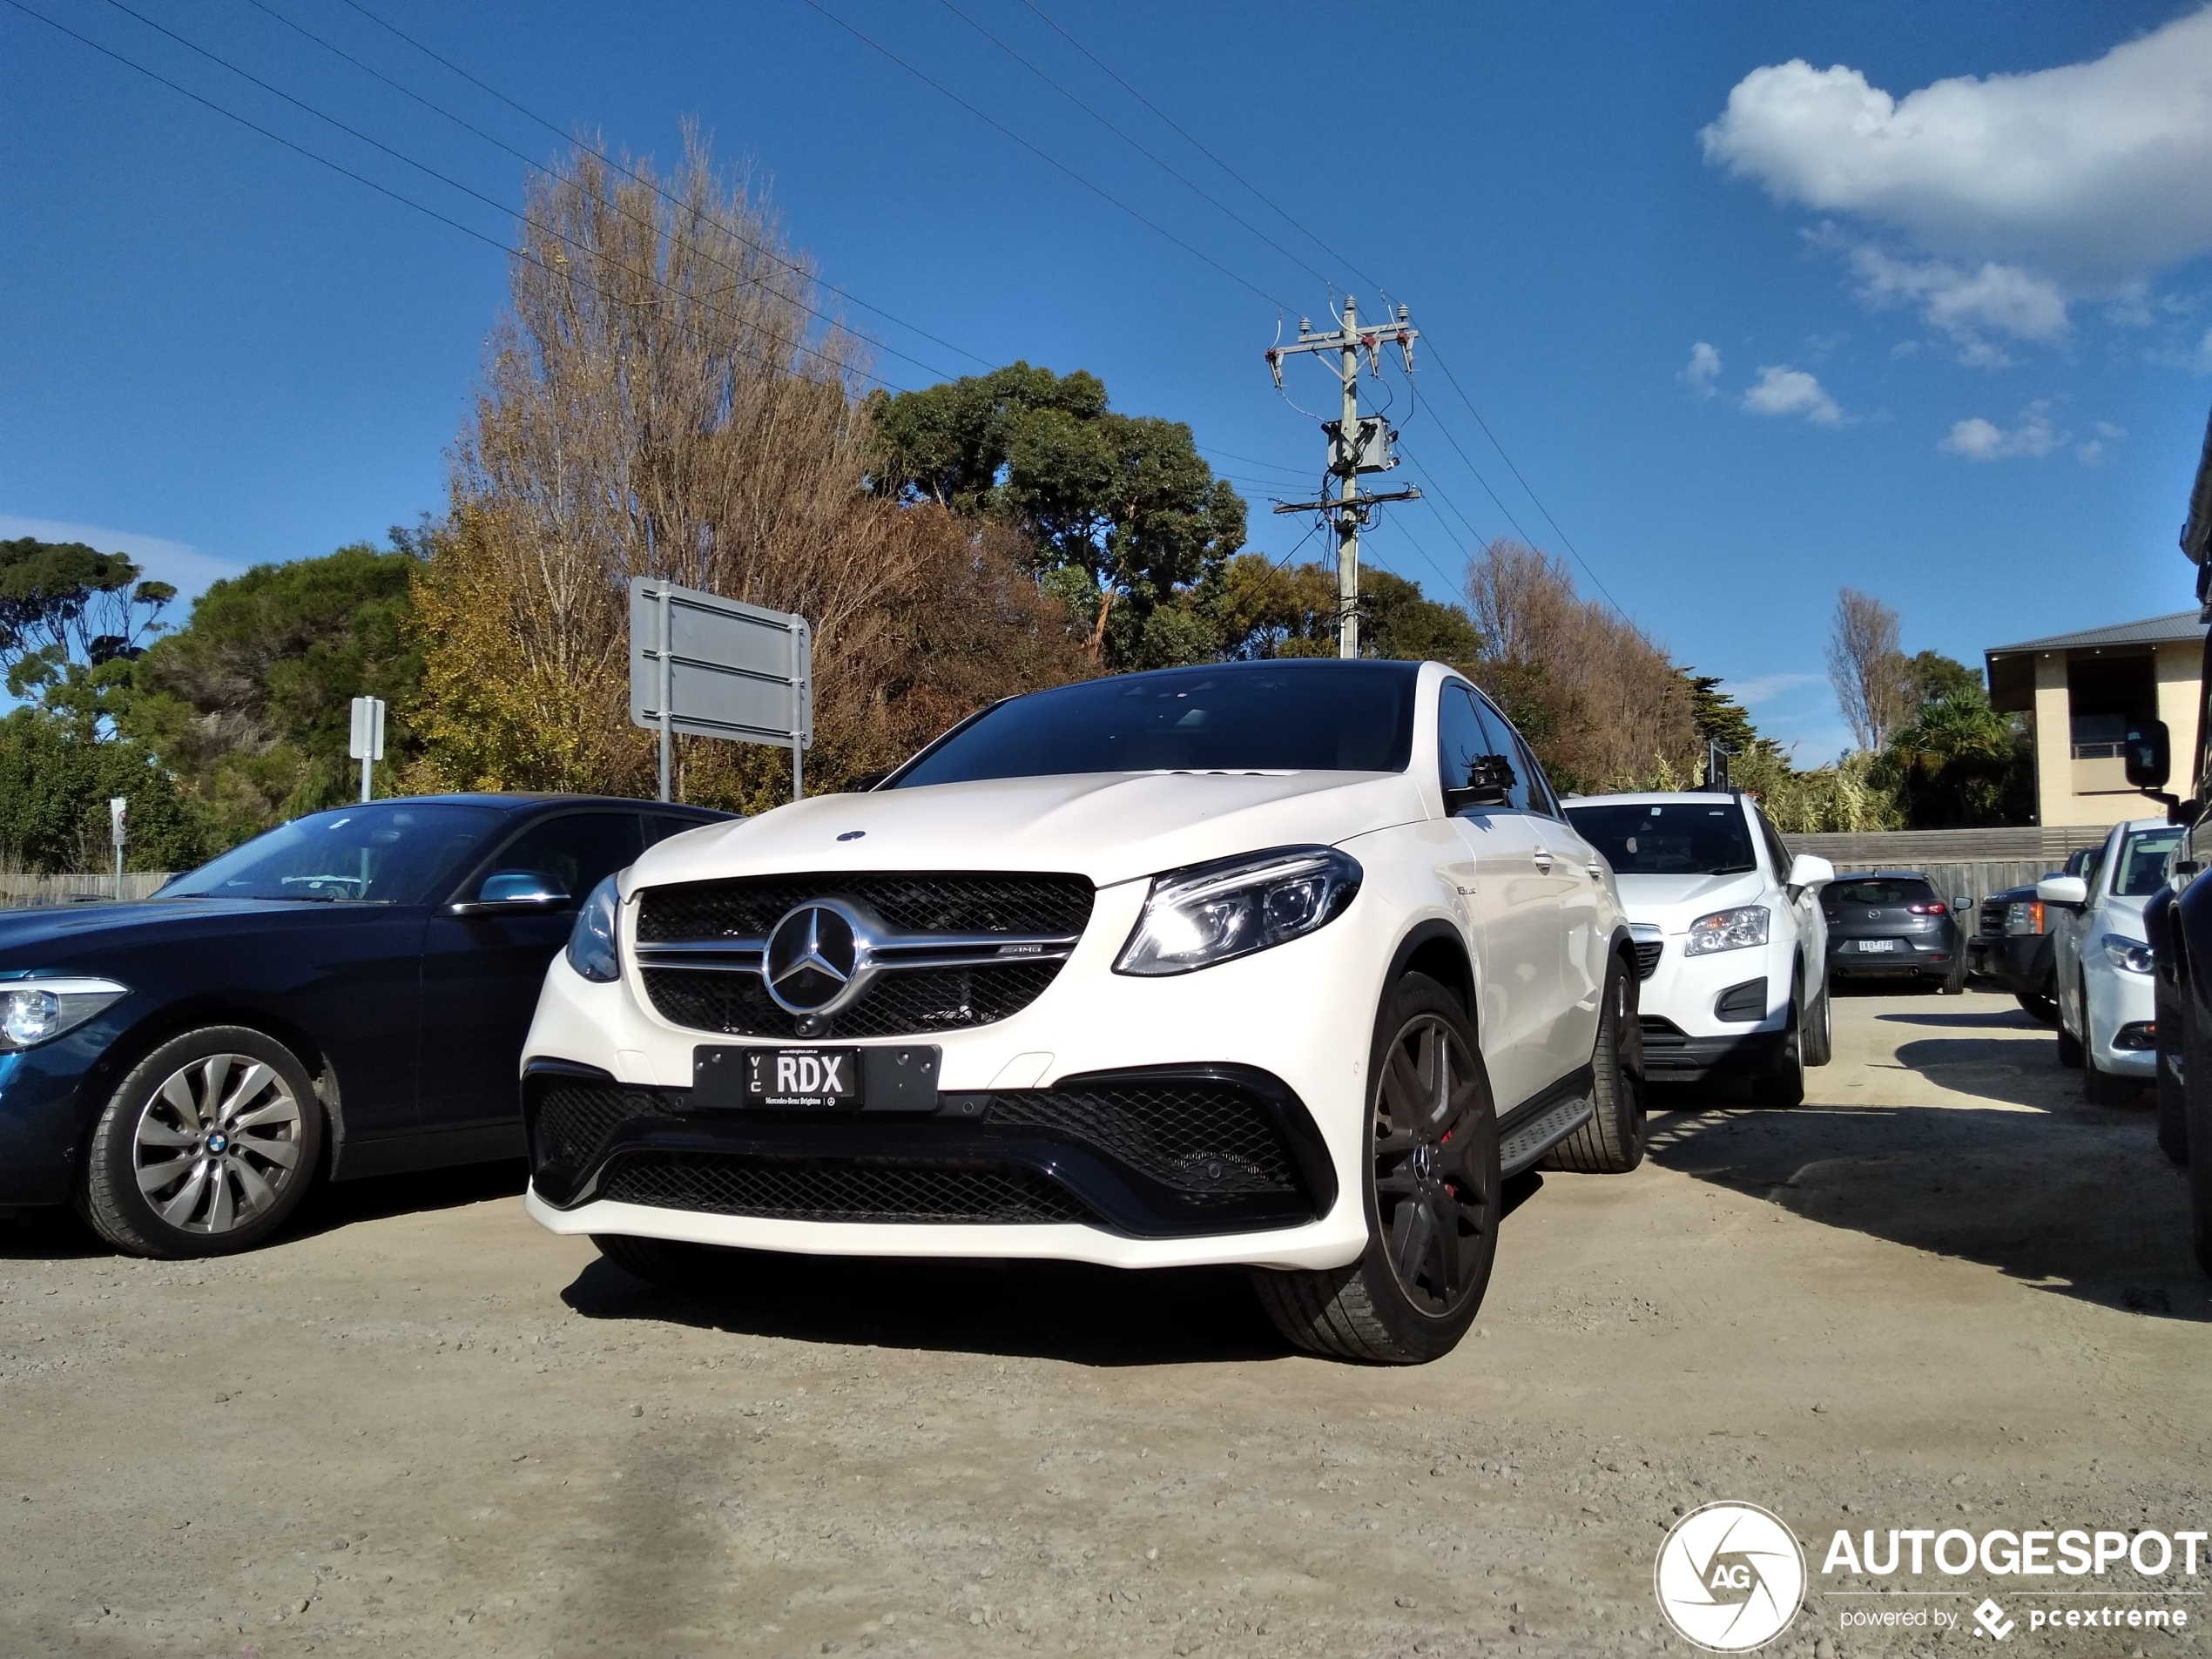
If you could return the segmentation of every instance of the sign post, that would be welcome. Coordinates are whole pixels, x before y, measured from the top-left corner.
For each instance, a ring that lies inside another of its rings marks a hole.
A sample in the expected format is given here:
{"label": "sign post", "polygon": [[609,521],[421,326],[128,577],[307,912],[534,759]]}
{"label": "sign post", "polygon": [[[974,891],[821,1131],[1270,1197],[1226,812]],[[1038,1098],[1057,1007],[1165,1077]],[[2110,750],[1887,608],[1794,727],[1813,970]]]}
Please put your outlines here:
{"label": "sign post", "polygon": [[375,762],[383,759],[385,734],[385,703],[373,696],[352,698],[349,756],[361,762],[361,801],[368,802],[373,798],[373,768]]}
{"label": "sign post", "polygon": [[672,736],[678,732],[786,747],[792,752],[794,800],[803,795],[803,752],[812,743],[811,631],[804,617],[648,578],[631,582],[631,714],[634,724],[658,732],[660,799],[671,799]]}
{"label": "sign post", "polygon": [[124,899],[125,862],[125,851],[127,837],[126,826],[127,798],[110,798],[114,873],[113,896],[118,902]]}

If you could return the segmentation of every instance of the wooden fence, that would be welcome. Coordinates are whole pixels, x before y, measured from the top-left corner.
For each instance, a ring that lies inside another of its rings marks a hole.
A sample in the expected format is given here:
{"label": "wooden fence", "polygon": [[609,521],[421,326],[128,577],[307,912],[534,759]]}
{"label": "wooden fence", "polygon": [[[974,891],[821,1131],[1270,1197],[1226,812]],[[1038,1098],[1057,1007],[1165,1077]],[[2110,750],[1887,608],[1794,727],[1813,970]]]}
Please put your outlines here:
{"label": "wooden fence", "polygon": [[1990,829],[1795,834],[1784,837],[1791,851],[1827,858],[1840,873],[1870,870],[1910,870],[1923,873],[1945,900],[1966,898],[1977,903],[1992,893],[2029,885],[2060,868],[2074,850],[2102,845],[2108,827],[2059,826]]}
{"label": "wooden fence", "polygon": [[[36,874],[0,873],[0,908],[115,901],[118,895],[113,874]],[[145,899],[173,877],[172,873],[125,872],[121,896],[125,900]]]}

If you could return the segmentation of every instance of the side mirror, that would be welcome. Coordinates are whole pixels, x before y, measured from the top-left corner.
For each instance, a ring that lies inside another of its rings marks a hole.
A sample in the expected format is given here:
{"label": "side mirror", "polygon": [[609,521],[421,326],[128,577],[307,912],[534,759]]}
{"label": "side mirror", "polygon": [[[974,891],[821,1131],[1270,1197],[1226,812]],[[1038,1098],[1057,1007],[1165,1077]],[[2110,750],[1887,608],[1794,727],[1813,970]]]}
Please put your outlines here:
{"label": "side mirror", "polygon": [[1804,889],[1824,886],[1834,881],[1836,873],[1831,861],[1817,855],[1799,854],[1793,858],[1788,873],[1785,886],[1794,889]]}
{"label": "side mirror", "polygon": [[457,903],[450,907],[455,914],[478,914],[499,912],[556,910],[571,905],[572,897],[561,881],[536,872],[498,871],[484,878],[475,900]]}
{"label": "side mirror", "polygon": [[1962,895],[1954,899],[1952,907],[1954,914],[1966,914],[1973,908],[1973,901],[1970,896]]}
{"label": "side mirror", "polygon": [[2164,788],[2171,772],[2170,740],[2168,728],[2162,721],[2150,720],[2131,724],[2123,742],[2125,773],[2129,786],[2146,792]]}
{"label": "side mirror", "polygon": [[2080,876],[2058,875],[2045,877],[2036,884],[2036,897],[2044,903],[2068,908],[2079,908],[2087,904],[2087,890],[2086,882]]}
{"label": "side mirror", "polygon": [[1444,793],[1447,813],[1453,815],[1471,806],[1495,806],[1507,805],[1516,778],[1510,760],[1504,755],[1492,754],[1475,757],[1469,764],[1467,784],[1461,787],[1447,789]]}

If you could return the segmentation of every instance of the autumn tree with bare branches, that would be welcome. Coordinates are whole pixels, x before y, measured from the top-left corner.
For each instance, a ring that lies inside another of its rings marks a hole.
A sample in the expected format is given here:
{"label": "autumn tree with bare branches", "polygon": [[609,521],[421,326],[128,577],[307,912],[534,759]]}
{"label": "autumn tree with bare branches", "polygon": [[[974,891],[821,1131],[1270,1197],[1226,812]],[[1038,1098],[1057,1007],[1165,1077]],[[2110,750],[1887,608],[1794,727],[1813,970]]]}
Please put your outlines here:
{"label": "autumn tree with bare branches", "polygon": [[1846,721],[1860,750],[1878,753],[1887,745],[1890,737],[1911,719],[1919,698],[1913,663],[1899,649],[1900,629],[1898,612],[1872,596],[1847,587],[1840,590],[1827,655],[1830,677]]}

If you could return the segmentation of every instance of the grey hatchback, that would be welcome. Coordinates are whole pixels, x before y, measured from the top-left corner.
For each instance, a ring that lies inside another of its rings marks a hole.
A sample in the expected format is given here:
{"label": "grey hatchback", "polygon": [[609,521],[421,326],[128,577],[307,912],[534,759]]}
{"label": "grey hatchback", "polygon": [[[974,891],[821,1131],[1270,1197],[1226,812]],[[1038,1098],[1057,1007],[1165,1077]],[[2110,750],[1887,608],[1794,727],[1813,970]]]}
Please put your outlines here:
{"label": "grey hatchback", "polygon": [[1837,976],[1913,980],[1933,983],[1939,991],[1956,994],[1965,988],[1966,968],[1963,931],[1947,906],[1921,873],[1909,870],[1844,873],[1824,889],[1821,898],[1827,926],[1829,972]]}

